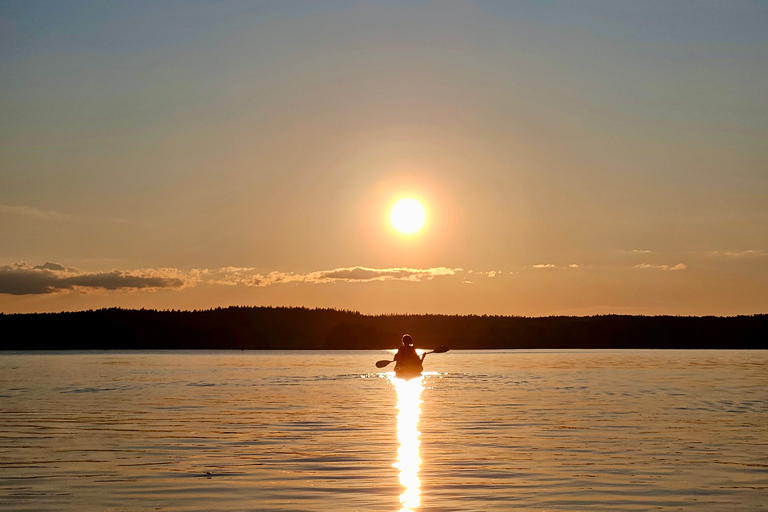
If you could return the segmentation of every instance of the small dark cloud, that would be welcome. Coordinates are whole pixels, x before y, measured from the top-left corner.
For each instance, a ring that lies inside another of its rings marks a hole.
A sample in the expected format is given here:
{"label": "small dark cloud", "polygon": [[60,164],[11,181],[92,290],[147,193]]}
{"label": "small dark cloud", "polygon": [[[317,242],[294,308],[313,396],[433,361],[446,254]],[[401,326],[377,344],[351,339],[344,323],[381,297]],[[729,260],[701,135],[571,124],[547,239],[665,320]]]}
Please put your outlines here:
{"label": "small dark cloud", "polygon": [[306,276],[305,280],[311,282],[356,281],[361,282],[379,280],[405,280],[418,281],[423,278],[430,279],[436,276],[454,275],[459,269],[453,269],[442,267],[424,269],[404,268],[398,268],[376,269],[357,266],[357,267],[340,268],[332,270],[315,272]]}
{"label": "small dark cloud", "polygon": [[47,262],[42,265],[36,266],[32,268],[37,269],[44,269],[58,271],[63,271],[67,269],[63,266],[59,264],[50,262]]}
{"label": "small dark cloud", "polygon": [[402,269],[386,269],[384,270],[359,267],[346,268],[323,272],[319,273],[318,277],[321,279],[331,279],[350,280],[354,281],[359,280],[368,280],[386,277],[397,279],[403,279],[417,274],[417,271]]}
{"label": "small dark cloud", "polygon": [[75,276],[66,279],[67,283],[73,286],[96,288],[102,288],[108,290],[114,290],[126,288],[142,289],[147,288],[178,288],[184,286],[184,281],[178,278],[172,278],[152,276],[134,275],[115,270],[107,273],[92,273]]}

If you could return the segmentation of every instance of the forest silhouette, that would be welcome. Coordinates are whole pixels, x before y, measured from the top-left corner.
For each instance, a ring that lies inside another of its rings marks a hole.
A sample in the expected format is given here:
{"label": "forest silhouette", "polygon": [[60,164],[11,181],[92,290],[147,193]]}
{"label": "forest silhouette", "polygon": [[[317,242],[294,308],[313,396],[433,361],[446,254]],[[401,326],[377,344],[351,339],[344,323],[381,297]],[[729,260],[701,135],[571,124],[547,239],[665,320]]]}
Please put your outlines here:
{"label": "forest silhouette", "polygon": [[364,315],[354,311],[292,307],[229,307],[200,311],[107,309],[56,313],[0,314],[1,350],[93,350],[220,349],[262,350],[277,349],[388,349],[397,347],[402,333],[412,334],[418,347],[429,348],[444,344],[454,349],[651,348],[660,349],[768,349],[768,315],[724,317],[634,316],[625,315],[532,317],[459,315]]}

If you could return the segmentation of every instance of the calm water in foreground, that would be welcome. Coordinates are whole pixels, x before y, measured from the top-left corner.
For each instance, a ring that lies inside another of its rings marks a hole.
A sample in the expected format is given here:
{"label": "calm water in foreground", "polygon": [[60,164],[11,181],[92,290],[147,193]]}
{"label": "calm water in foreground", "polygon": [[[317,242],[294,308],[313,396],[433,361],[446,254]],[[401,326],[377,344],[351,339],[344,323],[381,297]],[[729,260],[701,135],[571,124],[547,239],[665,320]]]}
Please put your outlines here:
{"label": "calm water in foreground", "polygon": [[0,355],[0,510],[146,510],[379,511],[708,510],[768,510],[768,351],[458,351],[427,357],[425,367],[433,374],[405,383],[378,371],[373,363],[392,354],[372,352],[17,353]]}

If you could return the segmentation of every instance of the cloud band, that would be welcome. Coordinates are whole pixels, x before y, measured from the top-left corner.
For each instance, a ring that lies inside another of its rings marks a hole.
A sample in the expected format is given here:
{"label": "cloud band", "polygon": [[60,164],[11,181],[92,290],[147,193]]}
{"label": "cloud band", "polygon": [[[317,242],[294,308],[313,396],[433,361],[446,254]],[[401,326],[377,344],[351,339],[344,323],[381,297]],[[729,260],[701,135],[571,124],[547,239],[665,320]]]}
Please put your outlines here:
{"label": "cloud band", "polygon": [[380,269],[358,266],[311,272],[304,274],[288,272],[271,272],[265,275],[253,268],[225,267],[216,270],[196,269],[186,272],[175,269],[142,269],[133,271],[113,270],[109,272],[82,272],[76,268],[63,266],[57,263],[47,262],[43,265],[33,266],[21,263],[0,266],[0,293],[16,295],[48,294],[76,290],[134,290],[177,289],[204,284],[259,287],[295,282],[319,284],[341,282],[410,281],[416,282],[442,276],[451,276],[463,270],[459,268],[437,267],[424,269],[408,268],[390,268]]}

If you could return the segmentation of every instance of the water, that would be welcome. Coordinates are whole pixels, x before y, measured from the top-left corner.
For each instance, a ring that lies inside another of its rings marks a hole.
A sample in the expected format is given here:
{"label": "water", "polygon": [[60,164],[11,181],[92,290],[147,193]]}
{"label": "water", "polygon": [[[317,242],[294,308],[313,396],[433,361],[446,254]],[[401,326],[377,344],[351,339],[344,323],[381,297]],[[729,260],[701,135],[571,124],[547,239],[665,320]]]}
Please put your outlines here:
{"label": "water", "polygon": [[404,384],[381,372],[372,363],[392,354],[371,352],[207,352],[34,354],[13,353],[0,356],[0,510],[88,510],[431,511],[768,510],[768,351],[458,351],[427,356],[425,367],[433,373]]}

